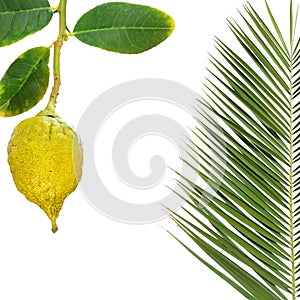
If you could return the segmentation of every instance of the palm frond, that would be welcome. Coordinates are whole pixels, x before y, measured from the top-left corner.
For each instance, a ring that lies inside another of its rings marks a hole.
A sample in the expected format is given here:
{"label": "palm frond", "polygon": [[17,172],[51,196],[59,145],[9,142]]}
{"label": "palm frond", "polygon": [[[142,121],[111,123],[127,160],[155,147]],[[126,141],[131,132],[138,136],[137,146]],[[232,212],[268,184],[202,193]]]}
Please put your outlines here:
{"label": "palm frond", "polygon": [[[191,161],[185,161],[198,175],[207,184],[208,188],[191,181],[182,175],[179,184],[182,189],[181,197],[188,205],[179,213],[171,212],[172,219],[194,243],[195,249],[176,238],[189,252],[248,299],[276,300],[295,299],[300,296],[300,104],[297,98],[300,94],[300,39],[297,35],[298,8],[291,0],[290,9],[289,35],[286,39],[267,1],[265,1],[267,13],[269,20],[265,21],[249,2],[239,13],[239,21],[227,20],[228,26],[234,37],[239,49],[229,46],[219,38],[215,39],[216,49],[215,54],[210,56],[211,68],[205,85],[205,95],[198,100],[197,119],[198,126],[193,132],[198,142],[189,141],[186,149]],[[202,256],[203,251],[207,256],[206,261]]]}

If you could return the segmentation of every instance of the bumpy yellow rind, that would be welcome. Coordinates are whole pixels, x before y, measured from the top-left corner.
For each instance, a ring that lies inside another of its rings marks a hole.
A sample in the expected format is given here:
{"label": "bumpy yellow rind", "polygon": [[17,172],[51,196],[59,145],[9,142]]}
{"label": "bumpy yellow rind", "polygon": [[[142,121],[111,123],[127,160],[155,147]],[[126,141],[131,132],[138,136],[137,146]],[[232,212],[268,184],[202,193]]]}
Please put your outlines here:
{"label": "bumpy yellow rind", "polygon": [[57,229],[56,220],[63,205],[65,198],[75,190],[81,178],[83,157],[81,144],[74,130],[56,116],[37,115],[37,116],[27,119],[18,124],[13,133],[8,146],[8,160],[15,184],[18,190],[30,201],[36,204],[45,211],[52,223],[52,231],[56,233]]}

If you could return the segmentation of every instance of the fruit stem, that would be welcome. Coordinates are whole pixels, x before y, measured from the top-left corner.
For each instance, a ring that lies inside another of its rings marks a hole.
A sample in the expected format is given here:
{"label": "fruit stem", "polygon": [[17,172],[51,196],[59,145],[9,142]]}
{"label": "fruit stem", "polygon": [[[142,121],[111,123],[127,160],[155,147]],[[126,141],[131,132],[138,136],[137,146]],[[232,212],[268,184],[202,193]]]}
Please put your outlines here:
{"label": "fruit stem", "polygon": [[66,12],[67,0],[60,0],[60,2],[57,8],[57,10],[59,14],[59,33],[57,39],[54,43],[54,54],[53,69],[54,83],[50,97],[50,99],[45,110],[49,112],[50,113],[55,113],[55,110],[57,98],[59,94],[59,91],[61,83],[60,63],[61,53],[61,49],[63,45],[63,42],[67,40],[66,27],[67,29],[66,22]]}

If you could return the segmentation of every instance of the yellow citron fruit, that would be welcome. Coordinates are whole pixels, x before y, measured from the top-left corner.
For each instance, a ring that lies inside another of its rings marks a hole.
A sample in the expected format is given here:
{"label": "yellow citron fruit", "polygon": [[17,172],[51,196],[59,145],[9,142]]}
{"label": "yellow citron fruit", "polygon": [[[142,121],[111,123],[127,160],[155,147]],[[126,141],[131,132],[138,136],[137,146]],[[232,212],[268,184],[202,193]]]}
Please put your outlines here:
{"label": "yellow citron fruit", "polygon": [[36,204],[42,208],[52,222],[52,231],[56,233],[57,229],[56,220],[63,205],[65,198],[75,190],[81,178],[82,172],[82,163],[83,157],[81,144],[74,130],[65,123],[55,114],[46,115],[41,114],[25,120],[18,124],[13,133],[8,146],[8,160],[15,184],[18,190],[25,195],[28,200]]}

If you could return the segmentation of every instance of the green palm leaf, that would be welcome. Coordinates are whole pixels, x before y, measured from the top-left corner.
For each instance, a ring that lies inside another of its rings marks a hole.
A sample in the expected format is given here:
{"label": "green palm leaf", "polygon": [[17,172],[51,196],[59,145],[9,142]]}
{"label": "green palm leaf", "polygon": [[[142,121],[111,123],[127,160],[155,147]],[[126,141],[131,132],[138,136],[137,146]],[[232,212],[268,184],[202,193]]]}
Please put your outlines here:
{"label": "green palm leaf", "polygon": [[[186,201],[187,207],[180,213],[171,212],[172,219],[200,249],[199,253],[194,248],[179,240],[182,245],[200,261],[231,285],[247,299],[278,300],[300,298],[300,102],[297,98],[300,94],[300,40],[297,34],[298,11],[291,0],[290,7],[289,37],[285,37],[266,1],[266,9],[270,20],[264,21],[249,2],[240,13],[241,21],[228,20],[228,25],[243,55],[237,54],[237,49],[216,38],[216,54],[210,57],[212,69],[205,85],[205,95],[199,102],[197,113],[198,126],[194,133],[200,144],[190,141],[187,150],[191,160],[186,162],[208,185],[209,189],[193,182],[181,175],[182,179],[179,183],[183,191],[180,197]],[[202,257],[203,251],[208,256],[207,261]],[[223,124],[220,132],[219,123]]]}

